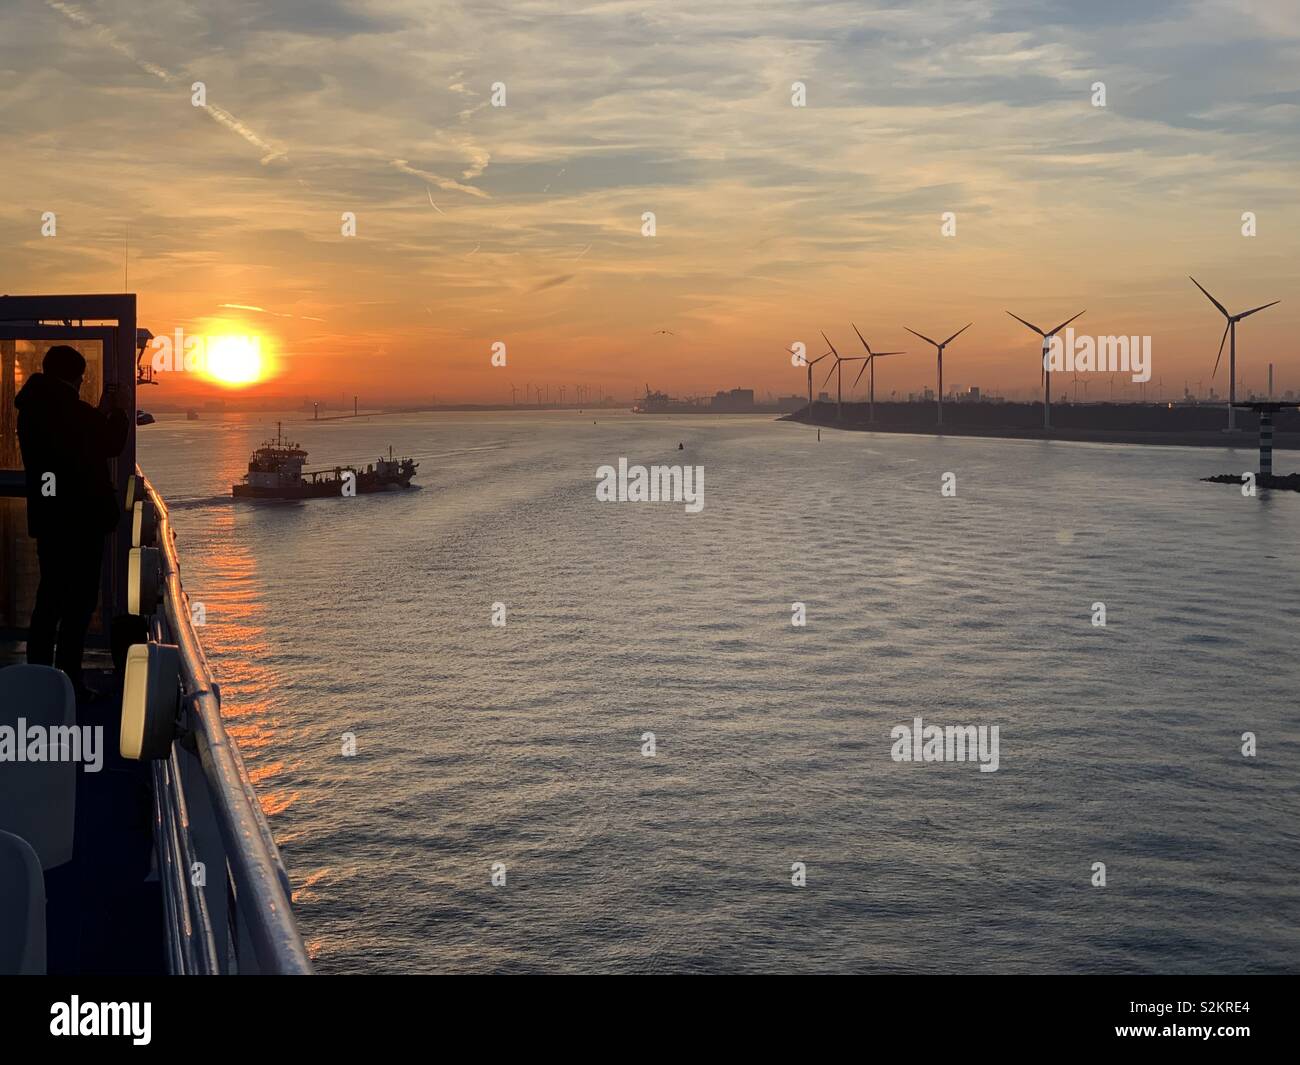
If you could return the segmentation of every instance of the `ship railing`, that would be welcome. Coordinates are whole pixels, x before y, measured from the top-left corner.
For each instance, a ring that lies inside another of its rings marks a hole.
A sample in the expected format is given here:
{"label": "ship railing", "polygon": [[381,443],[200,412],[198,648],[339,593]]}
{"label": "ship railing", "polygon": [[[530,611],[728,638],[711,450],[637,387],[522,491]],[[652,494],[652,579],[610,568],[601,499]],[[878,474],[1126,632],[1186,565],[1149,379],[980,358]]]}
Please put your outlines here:
{"label": "ship railing", "polygon": [[180,666],[184,731],[167,758],[153,763],[155,805],[154,826],[172,972],[185,974],[222,974],[245,973],[311,974],[312,967],[291,910],[291,883],[239,752],[223,726],[220,688],[214,681],[194,625],[190,602],[182,584],[169,511],[160,495],[137,466],[136,477],[157,515],[157,542],[162,573],[161,607],[151,622],[151,639],[176,645]]}

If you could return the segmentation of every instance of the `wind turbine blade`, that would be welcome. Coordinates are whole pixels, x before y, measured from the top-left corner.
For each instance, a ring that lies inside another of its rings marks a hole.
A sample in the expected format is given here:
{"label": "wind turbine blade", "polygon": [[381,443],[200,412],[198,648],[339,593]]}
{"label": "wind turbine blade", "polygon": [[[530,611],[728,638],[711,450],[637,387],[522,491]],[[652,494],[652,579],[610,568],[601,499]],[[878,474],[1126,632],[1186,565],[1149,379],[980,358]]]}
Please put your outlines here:
{"label": "wind turbine blade", "polygon": [[825,353],[815,359],[807,360],[807,365],[811,366],[821,361],[825,358],[829,357],[829,353]]}
{"label": "wind turbine blade", "polygon": [[901,351],[897,351],[893,352],[883,352],[873,353],[873,357],[880,357],[905,354],[907,352]]}
{"label": "wind turbine blade", "polygon": [[1041,336],[1047,336],[1044,332],[1035,325],[1007,310],[1008,314]]}
{"label": "wind turbine blade", "polygon": [[1226,342],[1231,326],[1231,321],[1227,324],[1223,335],[1212,375],[1212,381],[1217,373],[1217,368],[1220,362],[1224,345]]}
{"label": "wind turbine blade", "polygon": [[974,323],[968,323],[968,325],[959,330],[943,342],[945,346],[953,340],[972,325]]}
{"label": "wind turbine blade", "polygon": [[823,383],[823,389],[829,381],[830,377],[833,376],[838,366],[838,361],[830,370],[827,375]]}
{"label": "wind turbine blade", "polygon": [[1188,275],[1193,282],[1203,293],[1220,311],[1226,317],[1232,317],[1224,306],[1211,295],[1195,278]]}
{"label": "wind turbine blade", "polygon": [[856,385],[865,371],[868,365],[870,360],[863,360],[863,363],[858,375],[855,379],[851,388],[856,387]]}
{"label": "wind turbine blade", "polygon": [[1280,303],[1280,299],[1253,309],[1241,313],[1236,316],[1239,320],[1244,318],[1259,311]]}
{"label": "wind turbine blade", "polygon": [[871,350],[868,343],[867,343],[855,324],[851,323],[855,331],[868,354],[871,354]]}
{"label": "wind turbine blade", "polygon": [[1054,336],[1076,319],[1086,312],[1086,309],[1085,309],[1061,324],[1054,329],[1050,331],[1049,336]]}
{"label": "wind turbine blade", "polygon": [[939,346],[937,342],[913,330],[909,327],[905,327],[906,330],[916,336],[937,347]]}
{"label": "wind turbine blade", "polygon": [[828,345],[831,349],[831,352],[835,354],[838,360],[838,353],[829,339],[823,331],[821,334],[826,341]]}

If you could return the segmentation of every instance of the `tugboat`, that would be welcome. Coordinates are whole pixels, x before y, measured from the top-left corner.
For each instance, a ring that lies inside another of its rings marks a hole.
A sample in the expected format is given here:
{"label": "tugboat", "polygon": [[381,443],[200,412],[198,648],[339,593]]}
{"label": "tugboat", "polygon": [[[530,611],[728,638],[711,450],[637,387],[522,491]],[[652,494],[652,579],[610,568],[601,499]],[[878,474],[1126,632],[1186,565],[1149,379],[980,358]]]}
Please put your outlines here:
{"label": "tugboat", "polygon": [[302,470],[308,455],[299,445],[283,438],[281,423],[277,423],[277,437],[267,441],[253,453],[243,483],[232,485],[233,498],[294,499],[357,494],[408,488],[418,466],[411,458],[394,459],[390,446],[388,459],[381,457],[362,471],[350,466],[312,472]]}

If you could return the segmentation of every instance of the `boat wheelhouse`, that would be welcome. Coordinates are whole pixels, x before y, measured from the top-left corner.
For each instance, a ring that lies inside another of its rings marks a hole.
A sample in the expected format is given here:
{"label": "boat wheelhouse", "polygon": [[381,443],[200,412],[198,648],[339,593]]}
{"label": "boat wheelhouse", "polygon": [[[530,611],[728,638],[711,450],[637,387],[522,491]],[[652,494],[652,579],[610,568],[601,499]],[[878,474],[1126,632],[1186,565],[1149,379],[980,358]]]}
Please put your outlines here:
{"label": "boat wheelhouse", "polygon": [[281,424],[277,422],[277,434],[274,440],[268,440],[252,454],[244,481],[251,489],[266,490],[273,494],[276,490],[300,488],[303,481],[303,470],[308,454],[297,443],[293,443],[284,438]]}

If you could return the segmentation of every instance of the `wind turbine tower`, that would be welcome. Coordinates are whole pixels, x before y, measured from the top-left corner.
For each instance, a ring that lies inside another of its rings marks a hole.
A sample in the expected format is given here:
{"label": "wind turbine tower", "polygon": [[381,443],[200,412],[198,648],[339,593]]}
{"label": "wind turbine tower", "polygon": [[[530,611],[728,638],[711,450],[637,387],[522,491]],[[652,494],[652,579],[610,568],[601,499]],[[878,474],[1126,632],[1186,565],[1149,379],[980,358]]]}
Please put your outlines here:
{"label": "wind turbine tower", "polygon": [[842,420],[842,363],[852,361],[861,361],[863,357],[841,357],[827,336],[822,332],[823,337],[831,349],[831,354],[835,360],[835,365],[825,380],[828,382],[833,372],[837,377],[837,420]]}
{"label": "wind turbine tower", "polygon": [[1235,339],[1237,322],[1259,311],[1274,305],[1281,301],[1273,301],[1232,316],[1202,285],[1189,275],[1193,282],[1224,316],[1227,322],[1216,360],[1212,380],[1217,371],[1217,367],[1221,359],[1224,343],[1230,338],[1230,359],[1229,372],[1230,378],[1228,412],[1228,431],[1235,429],[1235,411],[1236,407],[1235,390],[1236,383],[1235,360]]}
{"label": "wind turbine tower", "polygon": [[804,364],[807,369],[808,404],[809,414],[811,418],[813,400],[812,398],[813,380],[812,367],[823,359],[830,356],[831,352],[827,352],[815,359],[810,360],[804,357]]}
{"label": "wind turbine tower", "polygon": [[907,327],[907,331],[934,346],[937,352],[938,384],[937,398],[938,402],[937,415],[937,424],[942,426],[943,378],[943,352],[947,345],[974,323],[969,323],[942,342],[935,341]]}
{"label": "wind turbine tower", "polygon": [[1009,315],[1042,337],[1043,341],[1042,350],[1041,376],[1044,386],[1044,429],[1050,429],[1050,376],[1051,372],[1048,365],[1048,357],[1051,339],[1063,329],[1083,314],[1086,310],[1080,312],[1051,330],[1045,332],[1035,325],[1009,311]]}
{"label": "wind turbine tower", "polygon": [[863,372],[870,368],[869,379],[869,421],[874,424],[874,358],[888,356],[906,354],[902,351],[892,352],[873,352],[855,324],[851,323],[867,353],[867,357],[863,361],[863,366],[854,382],[855,387]]}

